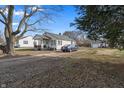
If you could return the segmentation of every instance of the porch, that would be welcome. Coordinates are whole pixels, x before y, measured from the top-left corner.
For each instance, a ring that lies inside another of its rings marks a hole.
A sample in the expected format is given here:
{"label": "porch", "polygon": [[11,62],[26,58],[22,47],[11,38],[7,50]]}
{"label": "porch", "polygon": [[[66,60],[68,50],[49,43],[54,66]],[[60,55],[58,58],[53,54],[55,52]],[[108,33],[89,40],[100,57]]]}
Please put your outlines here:
{"label": "porch", "polygon": [[39,40],[35,40],[34,42],[34,46],[35,50],[56,50],[56,40],[48,39],[43,39]]}

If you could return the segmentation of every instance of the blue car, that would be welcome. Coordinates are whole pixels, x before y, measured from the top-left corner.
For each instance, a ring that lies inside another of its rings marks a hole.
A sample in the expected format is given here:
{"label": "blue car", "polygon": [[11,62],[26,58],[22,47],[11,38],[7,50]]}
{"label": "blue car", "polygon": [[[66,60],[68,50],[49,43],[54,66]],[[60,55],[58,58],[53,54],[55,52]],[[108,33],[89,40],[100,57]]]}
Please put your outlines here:
{"label": "blue car", "polygon": [[70,45],[66,45],[61,48],[62,51],[64,52],[68,52],[77,51],[78,50],[78,46],[73,44],[68,44]]}

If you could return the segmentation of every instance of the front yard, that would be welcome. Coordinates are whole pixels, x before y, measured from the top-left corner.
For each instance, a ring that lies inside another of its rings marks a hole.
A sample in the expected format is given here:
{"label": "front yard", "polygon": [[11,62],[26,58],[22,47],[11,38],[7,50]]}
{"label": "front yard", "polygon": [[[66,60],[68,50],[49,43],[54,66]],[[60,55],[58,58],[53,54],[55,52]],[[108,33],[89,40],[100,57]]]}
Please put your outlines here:
{"label": "front yard", "polygon": [[[124,87],[124,51],[120,51],[116,49],[98,49],[86,48],[82,48],[78,50],[78,51],[70,53],[66,53],[51,51],[44,51],[20,50],[16,50],[16,54],[19,55],[23,55],[24,57],[17,59],[13,59],[8,60],[4,59],[0,60],[0,83],[1,87]],[[27,54],[30,57],[26,57]]]}

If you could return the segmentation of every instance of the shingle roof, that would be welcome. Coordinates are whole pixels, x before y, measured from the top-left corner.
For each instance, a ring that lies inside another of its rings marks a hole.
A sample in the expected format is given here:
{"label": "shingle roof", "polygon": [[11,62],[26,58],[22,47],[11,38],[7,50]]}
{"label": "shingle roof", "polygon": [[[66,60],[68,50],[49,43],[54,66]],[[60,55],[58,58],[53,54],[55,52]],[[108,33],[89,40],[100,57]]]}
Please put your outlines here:
{"label": "shingle roof", "polygon": [[42,35],[37,35],[33,38],[36,39],[49,38],[54,39],[52,40],[57,40],[55,39],[60,40],[66,40],[70,41],[74,39],[71,39],[68,37],[64,35],[60,35],[52,33],[46,32]]}
{"label": "shingle roof", "polygon": [[21,39],[29,37],[33,37],[29,35],[28,36],[24,36],[19,39]]}
{"label": "shingle roof", "polygon": [[42,37],[42,36],[37,34],[32,38],[35,39],[41,39]]}
{"label": "shingle roof", "polygon": [[35,35],[33,39],[41,40],[42,39],[50,39],[44,35],[37,35],[39,34]]}
{"label": "shingle roof", "polygon": [[70,40],[68,41],[72,40],[74,40],[64,35],[60,35],[52,33],[46,32],[45,31],[44,35],[52,38],[52,39],[65,40]]}

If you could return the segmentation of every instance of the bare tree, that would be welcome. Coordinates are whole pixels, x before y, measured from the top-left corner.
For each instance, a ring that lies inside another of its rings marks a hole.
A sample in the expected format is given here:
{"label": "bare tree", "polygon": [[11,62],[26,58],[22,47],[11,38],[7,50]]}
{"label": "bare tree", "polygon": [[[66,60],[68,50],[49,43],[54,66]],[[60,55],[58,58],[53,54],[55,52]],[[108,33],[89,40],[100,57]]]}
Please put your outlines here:
{"label": "bare tree", "polygon": [[44,30],[40,28],[40,26],[39,27],[38,29],[36,26],[36,24],[40,24],[41,25],[42,22],[46,21],[51,19],[51,15],[54,15],[52,14],[54,13],[49,11],[53,10],[55,11],[54,7],[53,9],[51,8],[44,8],[41,6],[23,6],[23,9],[20,11],[22,12],[20,20],[18,21],[18,25],[16,29],[13,29],[14,17],[15,7],[14,5],[10,5],[8,6],[2,6],[0,9],[0,15],[1,17],[0,22],[4,24],[5,26],[4,33],[6,41],[7,49],[8,47],[9,53],[10,55],[14,55],[14,42],[24,35],[27,31],[33,31]]}
{"label": "bare tree", "polygon": [[1,31],[0,32],[0,44],[4,43],[4,39]]}

